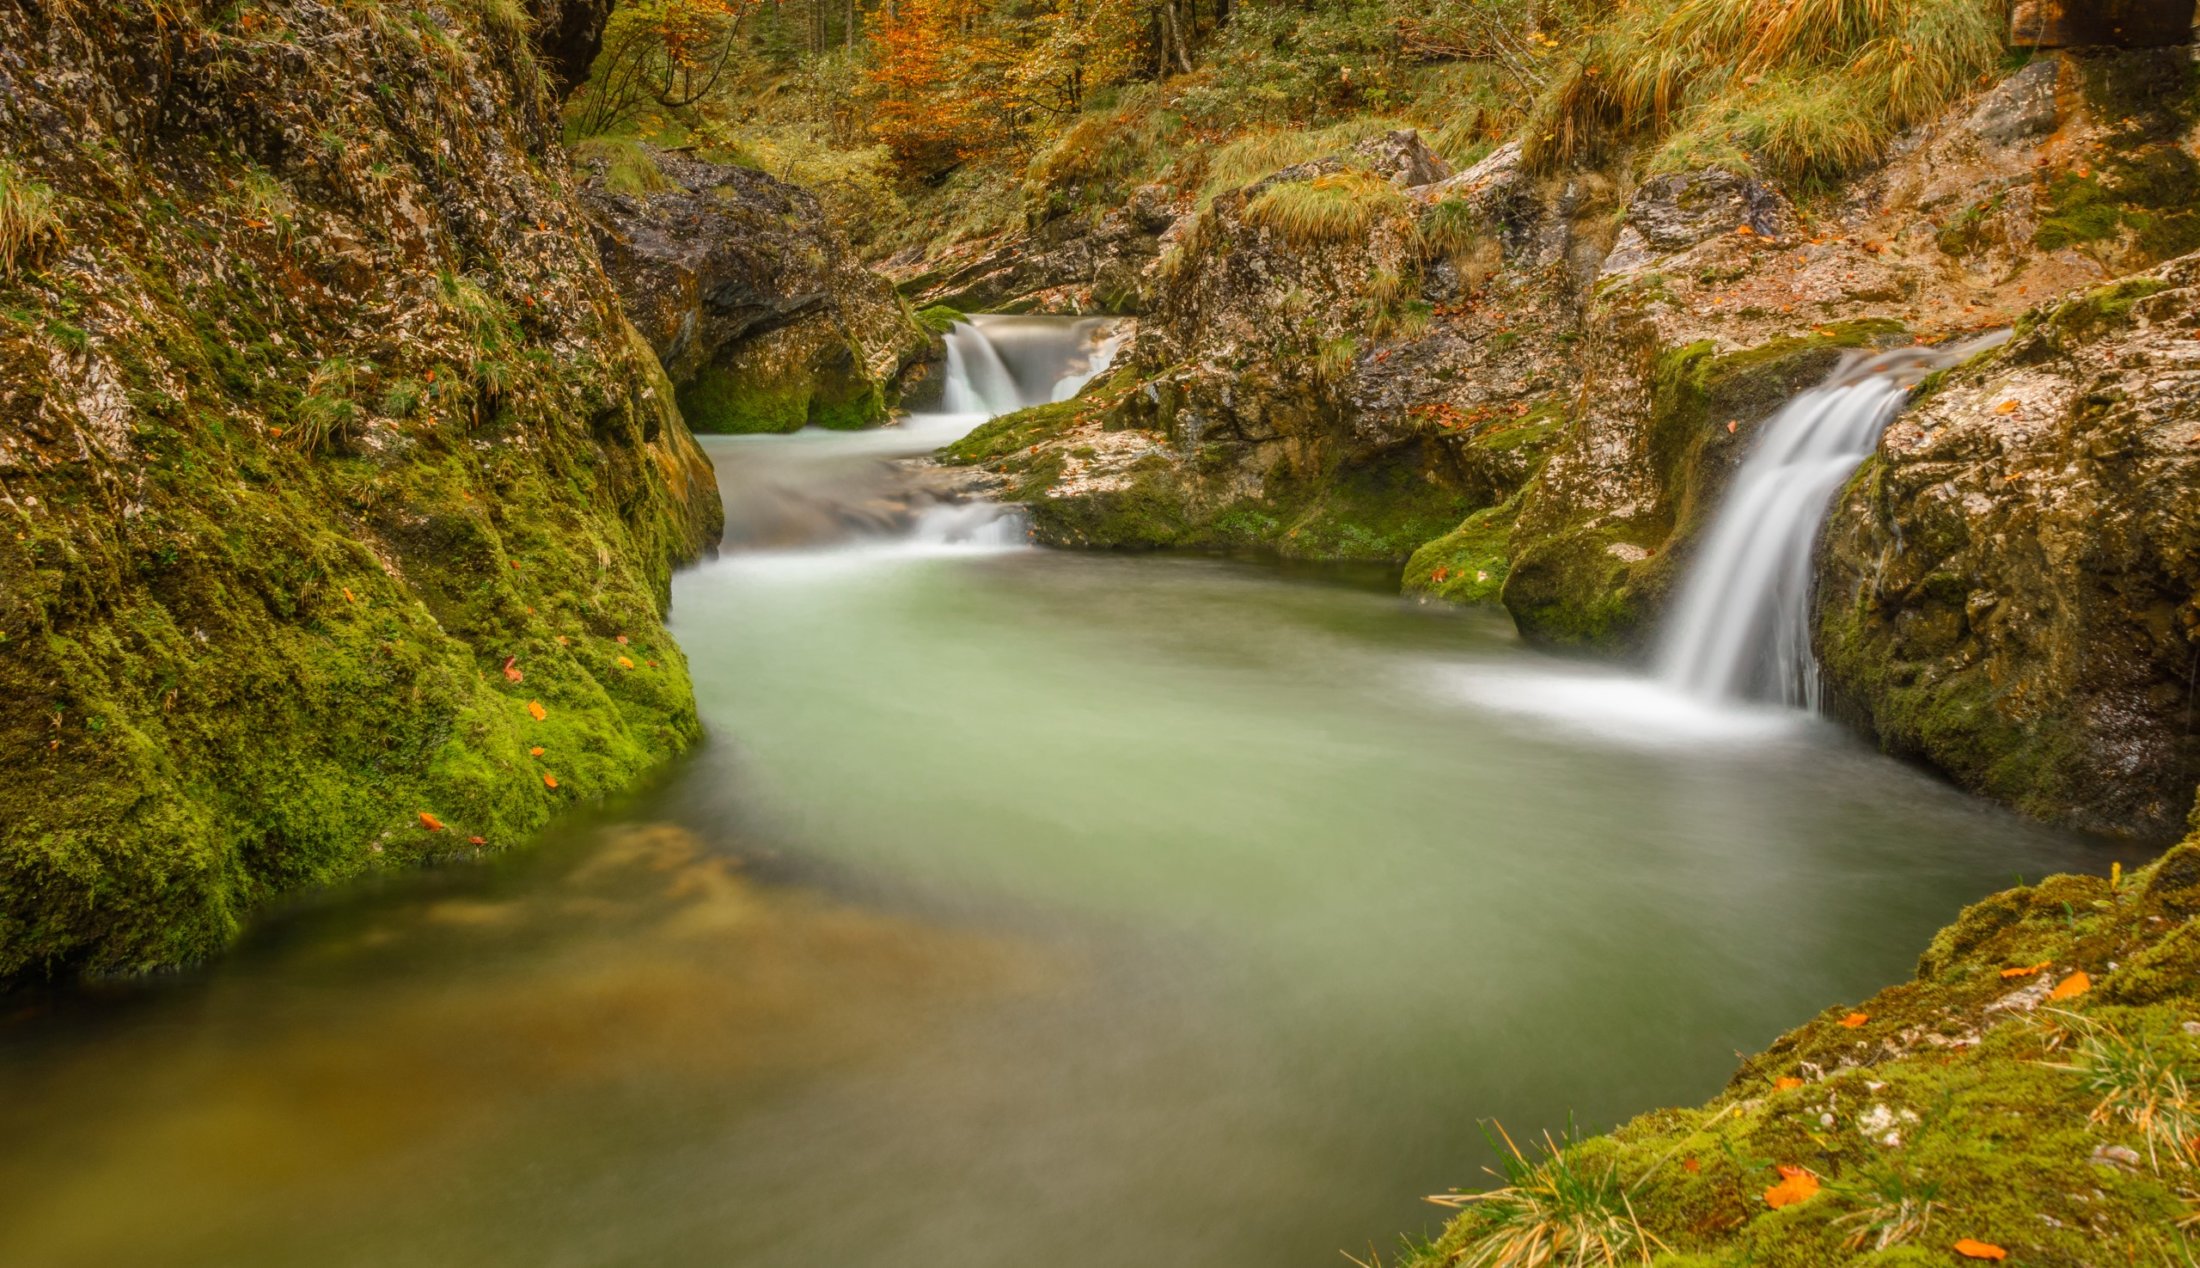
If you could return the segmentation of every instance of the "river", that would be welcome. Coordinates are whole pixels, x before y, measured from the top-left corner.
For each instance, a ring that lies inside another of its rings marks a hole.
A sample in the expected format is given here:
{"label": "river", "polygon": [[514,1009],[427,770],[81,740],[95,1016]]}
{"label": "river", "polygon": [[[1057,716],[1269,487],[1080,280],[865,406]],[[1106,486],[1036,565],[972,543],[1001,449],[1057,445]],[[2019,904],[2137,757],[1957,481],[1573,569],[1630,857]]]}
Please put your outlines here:
{"label": "river", "polygon": [[946,1268],[1332,1265],[1440,1224],[1421,1195],[1482,1182],[1488,1120],[1529,1136],[1705,1098],[1782,1029],[1908,975],[1928,936],[1973,898],[2048,870],[2107,869],[2109,854],[1983,806],[1800,712],[1707,706],[1627,673],[1535,654],[1498,612],[1419,609],[1396,598],[1393,580],[1203,558],[1081,555],[1024,548],[988,511],[935,507],[912,533],[891,528],[908,475],[887,461],[969,426],[933,420],[896,432],[707,440],[733,508],[735,546],[676,581],[674,621],[712,738],[647,789],[558,826],[530,850],[313,898],[269,916],[229,960],[180,977],[0,1002],[0,1263],[11,1265],[740,1265],[744,1268]]}

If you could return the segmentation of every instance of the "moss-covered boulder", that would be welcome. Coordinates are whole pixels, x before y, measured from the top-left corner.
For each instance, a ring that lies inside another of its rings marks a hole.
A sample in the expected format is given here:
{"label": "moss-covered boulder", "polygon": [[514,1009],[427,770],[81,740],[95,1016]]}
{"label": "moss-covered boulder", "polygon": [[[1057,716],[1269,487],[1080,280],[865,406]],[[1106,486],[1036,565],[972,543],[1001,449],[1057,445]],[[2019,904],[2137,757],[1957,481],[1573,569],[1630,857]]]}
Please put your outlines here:
{"label": "moss-covered boulder", "polygon": [[1996,895],[1968,909],[1925,950],[1916,979],[1854,1004],[1836,1004],[1744,1063],[1724,1092],[1702,1107],[1653,1111],[1607,1134],[1524,1149],[1508,1168],[1509,1187],[1460,1195],[1461,1214],[1438,1239],[1405,1258],[1415,1268],[1486,1261],[1489,1248],[1539,1239],[1567,1248],[1588,1232],[1614,1249],[1584,1262],[1735,1268],[1742,1265],[1955,1264],[1996,1257],[2027,1265],[2172,1264],[2190,1256],[2191,1179],[2200,1157],[2200,951],[2200,842],[2188,842],[2145,871],[2114,879],[2063,875]]}
{"label": "moss-covered boulder", "polygon": [[1838,501],[1819,554],[1819,646],[1828,687],[1893,750],[1925,759],[1969,786],[2046,819],[2163,840],[2182,831],[2200,758],[2191,707],[2191,670],[2200,648],[2200,446],[2200,381],[2190,352],[2200,328],[2200,255],[2043,310],[2000,353],[1946,377],[1931,397],[1898,421]]}
{"label": "moss-covered boulder", "polygon": [[589,174],[585,194],[605,262],[626,306],[671,376],[686,420],[697,432],[788,432],[809,425],[848,429],[883,423],[897,401],[902,373],[932,348],[932,336],[917,323],[884,277],[867,268],[828,223],[814,195],[750,168],[710,163],[628,141],[598,140],[578,146],[576,157]]}
{"label": "moss-covered boulder", "polygon": [[561,148],[554,101],[511,5],[199,4],[0,6],[0,138],[8,181],[45,191],[52,228],[0,266],[0,978],[188,963],[220,949],[253,911],[279,895],[372,871],[510,845],[562,807],[617,791],[700,734],[683,659],[662,627],[672,569],[715,541],[720,512],[714,478],[598,262]]}

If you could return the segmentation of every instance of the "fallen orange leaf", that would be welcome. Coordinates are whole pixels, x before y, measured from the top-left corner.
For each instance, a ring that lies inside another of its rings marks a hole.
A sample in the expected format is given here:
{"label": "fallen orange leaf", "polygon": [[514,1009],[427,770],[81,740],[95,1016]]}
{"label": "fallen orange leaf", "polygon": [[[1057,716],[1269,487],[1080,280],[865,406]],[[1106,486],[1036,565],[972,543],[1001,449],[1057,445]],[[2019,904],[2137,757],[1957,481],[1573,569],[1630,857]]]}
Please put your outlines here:
{"label": "fallen orange leaf", "polygon": [[1997,405],[1994,412],[2005,415],[2015,412],[2019,407],[2019,403],[2014,399],[2008,399]]}
{"label": "fallen orange leaf", "polygon": [[444,825],[436,816],[429,812],[421,811],[417,815],[423,827],[432,832],[444,830]]}
{"label": "fallen orange leaf", "polygon": [[1844,1027],[1853,1029],[1865,1025],[1869,1020],[1869,1015],[1861,1012],[1853,1012],[1841,1019],[1839,1024]]}
{"label": "fallen orange leaf", "polygon": [[555,776],[546,772],[542,777],[544,785],[548,788],[554,789],[558,787],[558,782]]}
{"label": "fallen orange leaf", "polygon": [[351,603],[356,602],[353,592],[347,587],[341,591],[347,603]]}
{"label": "fallen orange leaf", "polygon": [[1738,420],[1730,420],[1727,425],[1727,431],[1731,434],[1735,432],[1738,428]]}
{"label": "fallen orange leaf", "polygon": [[469,837],[469,843],[477,846],[486,844],[485,838],[477,835]]}
{"label": "fallen orange leaf", "polygon": [[507,656],[503,662],[502,671],[507,680],[514,683],[522,682],[524,676],[521,670],[517,668],[515,656]]}
{"label": "fallen orange leaf", "polygon": [[2070,999],[2084,994],[2091,989],[2091,980],[2088,974],[2081,970],[2072,973],[2060,982],[2046,998],[2050,1002]]}
{"label": "fallen orange leaf", "polygon": [[539,746],[533,746],[529,751],[531,756],[539,756],[543,755],[545,751],[543,747]]}
{"label": "fallen orange leaf", "polygon": [[1998,1245],[1968,1238],[1955,1241],[1953,1248],[1957,1254],[1967,1258],[1983,1260],[2005,1260],[2008,1256],[2008,1252]]}
{"label": "fallen orange leaf", "polygon": [[2000,971],[2000,976],[2005,979],[2010,979],[2035,976],[2053,963],[2049,961],[2029,966],[2006,968]]}
{"label": "fallen orange leaf", "polygon": [[621,645],[626,645],[629,641],[627,636],[623,634],[615,635],[615,641]]}
{"label": "fallen orange leaf", "polygon": [[1692,1174],[1700,1172],[1701,1168],[1701,1163],[1696,1157],[1690,1157],[1683,1161],[1682,1166],[1684,1170]]}
{"label": "fallen orange leaf", "polygon": [[1780,1183],[1765,1191],[1764,1198],[1770,1207],[1777,1209],[1807,1200],[1819,1191],[1820,1183],[1817,1177],[1804,1168],[1781,1166],[1777,1169],[1783,1178]]}
{"label": "fallen orange leaf", "polygon": [[527,710],[533,719],[539,722],[546,718],[546,709],[539,702],[531,700],[527,706]]}
{"label": "fallen orange leaf", "polygon": [[631,669],[634,667],[634,662],[626,656],[619,656],[616,661],[622,668]]}
{"label": "fallen orange leaf", "polygon": [[1775,1080],[1775,1091],[1784,1091],[1803,1087],[1806,1081],[1801,1078],[1794,1076],[1782,1076]]}

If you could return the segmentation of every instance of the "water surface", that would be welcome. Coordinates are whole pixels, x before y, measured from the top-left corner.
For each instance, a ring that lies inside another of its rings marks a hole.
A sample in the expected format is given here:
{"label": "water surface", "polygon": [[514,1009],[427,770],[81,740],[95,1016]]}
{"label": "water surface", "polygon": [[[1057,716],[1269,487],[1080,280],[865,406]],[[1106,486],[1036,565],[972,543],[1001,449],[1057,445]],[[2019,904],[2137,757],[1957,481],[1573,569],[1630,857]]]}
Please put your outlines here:
{"label": "water surface", "polygon": [[1414,609],[1386,590],[1217,560],[1053,554],[951,530],[878,538],[907,509],[886,456],[937,434],[709,441],[750,546],[808,540],[841,523],[837,545],[740,549],[677,580],[674,630],[689,653],[711,743],[652,787],[516,856],[325,897],[275,919],[217,968],[144,987],[25,1000],[0,1033],[0,1262],[12,1265],[741,1265],[745,1268],[946,1268],[1327,1265],[1441,1220],[1419,1196],[1479,1180],[1483,1119],[1530,1133],[1706,1098],[1748,1051],[1816,1012],[1907,975],[1928,935],[1974,897],[2046,870],[2106,867],[2107,857],[1974,802],[1798,714],[1717,710],[1632,678],[1526,651],[1500,614]]}

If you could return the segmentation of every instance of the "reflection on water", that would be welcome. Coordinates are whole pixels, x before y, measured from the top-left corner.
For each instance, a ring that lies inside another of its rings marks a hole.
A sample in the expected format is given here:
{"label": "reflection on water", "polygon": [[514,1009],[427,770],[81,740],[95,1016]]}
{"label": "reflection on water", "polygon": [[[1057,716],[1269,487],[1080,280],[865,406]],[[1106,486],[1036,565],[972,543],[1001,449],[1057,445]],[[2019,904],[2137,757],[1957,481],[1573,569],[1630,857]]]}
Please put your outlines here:
{"label": "reflection on water", "polygon": [[[968,543],[921,551],[858,536],[828,549],[731,554],[678,580],[675,619],[714,738],[659,785],[524,856],[402,880],[291,914],[213,971],[111,997],[68,997],[0,1027],[0,1264],[744,1266],[1325,1265],[1440,1218],[1416,1197],[1477,1179],[1481,1118],[1531,1133],[1706,1097],[1747,1050],[1820,1009],[1904,976],[1934,927],[2016,874],[2105,864],[2073,842],[1978,805],[1806,718],[1763,732],[1680,725],[1634,681],[1532,655],[1491,614],[1414,611],[1381,590],[1299,582],[1220,561],[1073,556]],[[777,485],[831,508],[876,479],[899,439],[712,441],[729,489]]]}

